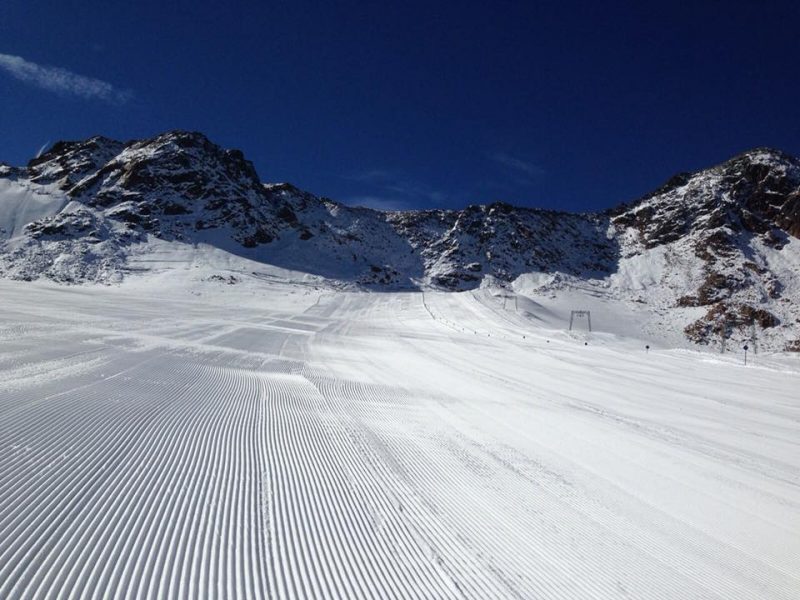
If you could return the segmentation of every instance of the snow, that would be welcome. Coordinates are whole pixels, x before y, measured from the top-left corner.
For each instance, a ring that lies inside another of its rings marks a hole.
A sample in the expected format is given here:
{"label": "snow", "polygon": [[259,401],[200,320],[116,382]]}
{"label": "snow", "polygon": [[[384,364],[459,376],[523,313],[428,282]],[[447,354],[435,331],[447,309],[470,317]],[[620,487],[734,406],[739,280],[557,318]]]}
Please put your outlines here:
{"label": "snow", "polygon": [[159,270],[195,268],[197,250],[215,255],[220,268],[236,268],[232,262],[249,263],[249,272],[291,272],[290,280],[327,280],[341,287],[399,291],[425,289],[470,290],[501,282],[542,304],[549,299],[557,306],[600,303],[594,310],[612,309],[603,319],[618,319],[617,328],[627,336],[668,339],[667,346],[684,345],[684,337],[708,346],[743,343],[756,335],[762,349],[778,351],[798,346],[800,265],[792,200],[800,188],[800,161],[777,151],[759,148],[712,168],[671,178],[667,184],[633,204],[597,214],[572,214],[512,206],[501,202],[468,206],[461,210],[381,211],[350,207],[302,191],[289,184],[264,184],[241,152],[220,148],[198,132],[172,131],[147,139],[123,143],[103,138],[58,144],[23,168],[0,165],[0,277],[29,280],[42,277],[65,283],[114,283],[159,263]]}
{"label": "snow", "polygon": [[[345,207],[284,184],[263,184],[241,153],[219,149],[198,133],[174,132],[126,145],[101,138],[58,146],[24,170],[0,165],[0,274],[31,282],[0,280],[0,598],[78,597],[263,598],[797,598],[800,594],[800,364],[796,355],[772,352],[797,339],[800,242],[790,236],[735,235],[730,213],[746,200],[730,195],[766,166],[790,187],[800,181],[797,161],[770,151],[755,151],[649,195],[626,214],[572,215],[492,204],[456,211],[386,212]],[[735,306],[763,307],[777,315],[778,325],[757,331],[760,353],[741,354],[751,330],[735,330],[722,355],[716,334],[695,347],[683,330],[713,313],[691,301],[712,275],[727,281],[717,291]],[[591,310],[592,331],[584,318],[566,330],[572,310]]]}
{"label": "snow", "polygon": [[[800,362],[786,354],[757,354],[745,368],[739,351],[723,355],[675,347],[667,338],[649,338],[636,302],[620,302],[599,280],[579,288],[534,275],[505,289],[489,284],[467,293],[343,291],[316,277],[268,266],[201,246],[161,244],[131,257],[133,275],[117,286],[59,286],[48,282],[0,282],[0,597],[343,598],[798,598],[800,586]],[[595,331],[565,332],[570,309],[591,308]]]}
{"label": "snow", "polygon": [[41,186],[27,182],[18,182],[14,180],[0,177],[0,241],[21,235],[25,226],[34,221],[57,214],[67,203],[64,194],[58,192],[54,185]]}

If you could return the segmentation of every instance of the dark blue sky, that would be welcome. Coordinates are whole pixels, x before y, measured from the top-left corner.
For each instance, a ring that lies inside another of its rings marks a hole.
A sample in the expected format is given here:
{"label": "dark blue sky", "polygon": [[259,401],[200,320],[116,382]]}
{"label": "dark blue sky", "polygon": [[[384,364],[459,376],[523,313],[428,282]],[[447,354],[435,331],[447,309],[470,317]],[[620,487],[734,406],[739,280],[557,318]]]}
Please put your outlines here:
{"label": "dark blue sky", "polygon": [[517,204],[571,210],[597,210],[643,195],[678,171],[704,168],[753,146],[770,145],[800,155],[799,7],[797,2],[716,1],[680,2],[355,2],[67,1],[5,0],[0,21],[0,161],[23,165],[44,143],[101,134],[120,139],[138,138],[175,128],[200,130],[222,146],[241,148],[254,163],[263,181],[289,181],[312,192],[348,202],[397,207],[456,207],[502,199]]}

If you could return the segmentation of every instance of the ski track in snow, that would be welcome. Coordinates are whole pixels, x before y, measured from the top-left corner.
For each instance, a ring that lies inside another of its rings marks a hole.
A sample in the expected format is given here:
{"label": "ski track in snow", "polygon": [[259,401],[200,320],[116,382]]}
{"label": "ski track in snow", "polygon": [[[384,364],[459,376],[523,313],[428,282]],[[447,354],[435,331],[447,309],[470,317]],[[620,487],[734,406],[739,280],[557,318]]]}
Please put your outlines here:
{"label": "ski track in snow", "polygon": [[264,287],[264,304],[228,307],[213,298],[150,301],[146,295],[102,288],[91,294],[48,287],[33,296],[25,284],[1,283],[6,309],[0,325],[0,598],[800,598],[800,369],[789,360],[762,358],[751,369],[696,353],[639,350],[617,339],[549,332],[485,294],[321,294],[301,302],[282,288]]}

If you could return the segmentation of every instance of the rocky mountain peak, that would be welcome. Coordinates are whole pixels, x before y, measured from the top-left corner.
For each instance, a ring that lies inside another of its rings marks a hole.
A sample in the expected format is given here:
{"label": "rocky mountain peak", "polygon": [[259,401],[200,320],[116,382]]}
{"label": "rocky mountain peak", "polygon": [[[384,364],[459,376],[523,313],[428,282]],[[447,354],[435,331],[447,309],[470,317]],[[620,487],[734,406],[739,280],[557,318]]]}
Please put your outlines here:
{"label": "rocky mountain peak", "polygon": [[733,204],[739,208],[739,214],[743,226],[746,230],[760,234],[768,235],[772,229],[776,228],[795,237],[800,237],[800,161],[781,151],[768,148],[758,148],[738,156],[721,165],[721,182],[730,188],[729,194]]}
{"label": "rocky mountain peak", "polygon": [[726,335],[731,328],[746,329],[754,324],[764,329],[781,325],[781,319],[770,311],[759,306],[771,301],[786,302],[785,285],[770,267],[770,250],[779,251],[789,243],[791,237],[800,238],[800,161],[781,151],[769,148],[757,148],[738,155],[718,165],[696,173],[676,175],[661,187],[629,206],[624,206],[613,213],[612,221],[618,231],[635,231],[635,243],[627,249],[628,254],[659,248],[680,248],[683,256],[692,255],[698,260],[699,270],[694,289],[676,299],[679,307],[707,307],[707,313],[686,327],[686,334],[696,341],[705,343]]}
{"label": "rocky mountain peak", "polygon": [[251,162],[246,160],[242,152],[236,149],[224,149],[210,141],[204,134],[197,132],[174,130],[149,139],[128,143],[118,159],[123,162],[142,162],[160,164],[166,168],[202,171],[212,168],[222,170],[230,179],[245,178],[256,185],[261,183]]}
{"label": "rocky mountain peak", "polygon": [[27,168],[31,181],[42,184],[58,183],[62,189],[69,190],[84,177],[100,168],[118,154],[125,147],[124,143],[101,136],[96,136],[84,141],[61,141],[57,142],[47,150],[27,163]]}
{"label": "rocky mountain peak", "polygon": [[782,233],[800,237],[800,161],[778,150],[766,148],[758,148],[741,154],[717,166],[695,173],[681,173],[672,177],[662,186],[630,205],[624,205],[612,212],[614,224],[624,227],[632,227],[639,231],[641,241],[645,247],[654,247],[676,241],[694,231],[709,231],[724,227],[733,232],[743,231],[755,235],[762,235],[767,242],[780,243]]}
{"label": "rocky mountain peak", "polygon": [[288,183],[264,183],[241,151],[221,148],[199,132],[171,131],[147,139],[121,142],[98,136],[81,142],[59,142],[23,167],[0,167],[0,274],[27,279],[43,276],[62,281],[114,281],[125,274],[129,258],[163,242],[212,246],[255,261],[364,286],[416,287],[430,286],[452,290],[472,289],[488,279],[509,286],[522,275],[534,275],[545,294],[569,285],[596,286],[599,294],[613,294],[639,304],[654,300],[665,310],[685,311],[691,318],[684,331],[693,340],[706,344],[733,328],[781,329],[800,316],[790,296],[798,284],[792,240],[800,236],[800,161],[770,148],[756,148],[701,172],[676,174],[662,186],[633,203],[599,214],[576,214],[513,206],[504,202],[470,205],[463,209],[383,212],[347,206],[303,191]]}

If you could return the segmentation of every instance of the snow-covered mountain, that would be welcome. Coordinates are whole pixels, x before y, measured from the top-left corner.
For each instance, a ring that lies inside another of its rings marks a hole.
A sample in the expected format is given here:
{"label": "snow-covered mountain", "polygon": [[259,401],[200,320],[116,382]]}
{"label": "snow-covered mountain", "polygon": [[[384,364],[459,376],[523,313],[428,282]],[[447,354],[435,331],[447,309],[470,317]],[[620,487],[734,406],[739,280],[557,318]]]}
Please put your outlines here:
{"label": "snow-covered mountain", "polygon": [[240,151],[222,149],[198,133],[174,131],[149,139],[124,143],[98,137],[81,142],[60,142],[24,167],[0,166],[0,274],[17,279],[47,278],[67,282],[116,282],[143,263],[139,258],[154,248],[172,247],[178,257],[185,248],[215,248],[246,259],[373,289],[434,287],[455,290],[475,288],[490,280],[529,295],[553,294],[578,289],[632,306],[645,306],[655,320],[668,315],[694,341],[707,344],[723,338],[746,339],[756,327],[763,343],[775,348],[797,345],[800,285],[800,161],[769,148],[747,152],[709,170],[677,176],[638,201],[600,214],[576,214],[515,207],[502,203],[447,210],[385,212],[353,207],[309,194],[287,184],[264,184]]}
{"label": "snow-covered mountain", "polygon": [[[3,201],[8,207],[1,225],[8,240],[2,270],[11,277],[34,278],[44,276],[63,281],[111,280],[125,273],[130,248],[153,237],[176,242],[209,244],[258,261],[359,284],[407,287],[428,284],[456,289],[475,287],[487,273],[505,281],[530,270],[564,271],[579,276],[604,273],[612,267],[614,248],[606,233],[608,218],[512,208],[508,205],[473,206],[461,211],[430,211],[407,213],[389,213],[351,207],[301,191],[288,184],[262,184],[251,164],[236,150],[223,150],[198,133],[172,132],[149,139],[125,144],[98,137],[82,142],[59,143],[21,169],[6,167],[0,172],[4,186]],[[576,253],[576,245],[588,251]]]}
{"label": "snow-covered mountain", "polygon": [[685,315],[692,319],[685,328],[686,334],[695,341],[705,344],[724,337],[746,340],[756,331],[766,330],[766,338],[787,339],[790,349],[800,350],[797,340],[800,289],[800,161],[777,150],[758,149],[742,154],[717,166],[694,174],[686,173],[675,176],[659,189],[630,206],[622,206],[611,212],[615,236],[620,240],[621,253],[619,274],[627,272],[628,280],[636,282],[638,271],[645,263],[649,284],[642,294],[647,303],[660,296],[666,300],[666,308],[686,308]]}

